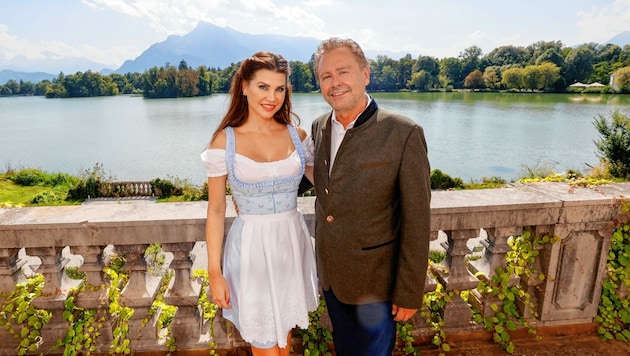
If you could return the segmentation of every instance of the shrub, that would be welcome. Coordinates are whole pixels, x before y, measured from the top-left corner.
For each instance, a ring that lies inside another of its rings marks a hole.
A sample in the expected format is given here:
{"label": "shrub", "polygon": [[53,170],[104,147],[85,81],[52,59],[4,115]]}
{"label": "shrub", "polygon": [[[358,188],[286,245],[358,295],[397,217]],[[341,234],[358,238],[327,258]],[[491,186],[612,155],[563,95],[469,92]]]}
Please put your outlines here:
{"label": "shrub", "polygon": [[612,176],[618,178],[628,178],[630,175],[630,118],[620,113],[619,110],[615,110],[611,115],[609,120],[601,114],[595,119],[594,124],[601,137],[600,140],[595,142],[600,158],[604,161],[610,164],[609,171]]}
{"label": "shrub", "polygon": [[40,170],[36,169],[24,169],[10,175],[9,179],[15,183],[24,186],[32,186],[39,185],[43,184],[46,180],[46,174]]}
{"label": "shrub", "polygon": [[436,169],[431,172],[430,179],[431,185],[431,189],[438,189],[442,190],[453,189],[461,189],[465,187],[461,178],[453,178],[445,174],[438,169]]}
{"label": "shrub", "polygon": [[150,182],[154,189],[157,195],[164,197],[166,197],[177,194],[178,190],[181,195],[181,189],[179,189],[169,180],[157,178],[150,181]]}
{"label": "shrub", "polygon": [[90,197],[94,198],[100,196],[99,191],[101,183],[111,181],[112,177],[106,178],[102,164],[96,163],[94,167],[90,170],[85,170],[79,182],[72,188],[68,192],[68,199],[73,200],[82,200]]}

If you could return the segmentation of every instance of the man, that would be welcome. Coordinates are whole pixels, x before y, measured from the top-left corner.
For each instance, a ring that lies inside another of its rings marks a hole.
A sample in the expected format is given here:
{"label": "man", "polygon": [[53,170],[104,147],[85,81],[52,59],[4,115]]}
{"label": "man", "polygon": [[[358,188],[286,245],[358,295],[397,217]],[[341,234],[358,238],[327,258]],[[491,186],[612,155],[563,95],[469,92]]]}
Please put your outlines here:
{"label": "man", "polygon": [[401,115],[379,108],[375,100],[365,92],[370,79],[369,63],[359,45],[350,39],[331,38],[320,43],[314,58],[314,70],[324,98],[333,110],[314,120],[312,127],[312,135],[315,145],[315,170],[316,212],[315,239],[319,277],[333,328],[333,339],[337,356],[364,355],[368,356],[391,355],[395,341],[395,321],[407,321],[421,308],[428,261],[430,222],[430,169],[423,129],[411,120]]}

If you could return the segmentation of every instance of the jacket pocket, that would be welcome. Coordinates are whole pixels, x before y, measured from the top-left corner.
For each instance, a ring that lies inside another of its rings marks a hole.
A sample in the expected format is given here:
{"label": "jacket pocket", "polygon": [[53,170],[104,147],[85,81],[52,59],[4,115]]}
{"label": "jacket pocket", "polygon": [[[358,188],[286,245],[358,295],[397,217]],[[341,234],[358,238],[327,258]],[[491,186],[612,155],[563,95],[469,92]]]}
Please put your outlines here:
{"label": "jacket pocket", "polygon": [[360,248],[364,251],[372,250],[376,249],[389,245],[397,241],[398,239],[399,238],[395,238],[391,240],[377,245],[365,247]]}
{"label": "jacket pocket", "polygon": [[388,167],[392,164],[391,163],[390,161],[385,161],[383,162],[373,162],[363,163],[358,166],[361,168],[373,168],[384,167]]}

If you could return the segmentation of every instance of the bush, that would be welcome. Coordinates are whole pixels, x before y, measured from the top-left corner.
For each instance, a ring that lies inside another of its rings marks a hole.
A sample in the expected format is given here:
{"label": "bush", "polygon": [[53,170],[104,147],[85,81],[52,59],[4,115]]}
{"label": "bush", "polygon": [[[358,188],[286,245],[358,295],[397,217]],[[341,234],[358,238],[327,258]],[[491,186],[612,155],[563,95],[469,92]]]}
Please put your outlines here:
{"label": "bush", "polygon": [[73,200],[83,200],[89,197],[94,198],[101,196],[99,192],[101,183],[111,181],[112,177],[105,178],[105,173],[102,164],[96,163],[94,167],[90,170],[85,170],[79,182],[72,188],[68,192],[68,199]]}
{"label": "bush", "polygon": [[610,164],[609,170],[612,177],[627,179],[630,175],[630,118],[622,114],[616,109],[611,115],[610,120],[600,114],[595,120],[594,124],[601,137],[599,141],[595,141],[596,146],[600,157],[603,161]]}
{"label": "bush", "polygon": [[36,169],[24,169],[10,175],[8,178],[16,184],[24,186],[31,186],[42,185],[46,180],[46,174],[40,170]]}
{"label": "bush", "polygon": [[438,189],[442,190],[455,189],[463,189],[464,185],[461,178],[453,178],[445,174],[438,169],[436,169],[431,172],[430,179],[431,185],[431,189]]}
{"label": "bush", "polygon": [[181,194],[181,189],[179,189],[169,180],[163,180],[159,178],[154,179],[150,181],[150,182],[154,189],[157,195],[164,197],[167,197],[176,194]]}

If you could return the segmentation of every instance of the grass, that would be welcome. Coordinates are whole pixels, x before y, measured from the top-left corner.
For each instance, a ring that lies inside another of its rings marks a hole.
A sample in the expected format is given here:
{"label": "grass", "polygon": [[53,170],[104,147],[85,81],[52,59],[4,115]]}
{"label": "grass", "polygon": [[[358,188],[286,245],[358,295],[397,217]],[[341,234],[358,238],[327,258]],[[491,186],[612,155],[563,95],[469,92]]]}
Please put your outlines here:
{"label": "grass", "polygon": [[[92,170],[86,170],[81,177],[76,177],[63,173],[47,173],[38,169],[26,168],[17,170],[9,168],[4,173],[0,173],[0,208],[22,207],[29,206],[52,206],[81,204],[88,196],[97,197],[99,184],[110,181],[111,177],[106,176],[101,164],[96,164]],[[180,202],[200,200],[207,196],[207,185],[204,184],[201,188],[195,186],[186,180],[174,178],[174,183],[167,179],[156,179],[150,182],[165,195],[159,197],[158,202]]]}
{"label": "grass", "polygon": [[38,186],[24,186],[16,184],[2,175],[0,175],[0,207],[21,206],[29,205],[33,198],[40,194],[52,193],[53,189],[52,187]]}

